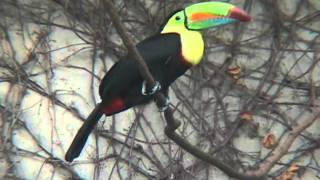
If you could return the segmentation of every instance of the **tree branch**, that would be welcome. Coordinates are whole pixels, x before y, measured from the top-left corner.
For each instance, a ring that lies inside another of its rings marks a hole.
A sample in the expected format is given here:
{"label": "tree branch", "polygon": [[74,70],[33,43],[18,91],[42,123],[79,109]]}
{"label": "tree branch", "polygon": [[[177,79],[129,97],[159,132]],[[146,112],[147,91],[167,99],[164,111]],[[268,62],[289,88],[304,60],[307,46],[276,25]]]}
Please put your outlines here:
{"label": "tree branch", "polygon": [[[204,152],[184,139],[174,131],[180,126],[180,121],[177,121],[173,116],[173,112],[171,108],[168,108],[164,113],[167,124],[165,131],[166,135],[182,148],[193,155],[202,160],[208,163],[217,167],[224,172],[230,176],[241,179],[266,179],[266,175],[273,166],[287,151],[293,142],[301,132],[311,125],[320,115],[320,110],[315,108],[315,115],[304,121],[300,125],[296,126],[293,130],[288,133],[288,137],[284,140],[283,144],[279,145],[273,152],[273,155],[269,157],[263,162],[261,164],[259,168],[254,170],[240,170],[238,171],[229,165],[226,164],[217,158],[209,154]],[[139,71],[144,79],[151,85],[155,85],[155,81],[142,57],[139,53],[132,40],[131,40],[116,11],[116,9],[111,0],[103,0],[104,4],[114,25],[122,40],[129,52],[131,52],[135,61],[136,61],[139,68]],[[166,100],[165,96],[162,93],[158,92],[154,95],[158,105],[164,105]]]}

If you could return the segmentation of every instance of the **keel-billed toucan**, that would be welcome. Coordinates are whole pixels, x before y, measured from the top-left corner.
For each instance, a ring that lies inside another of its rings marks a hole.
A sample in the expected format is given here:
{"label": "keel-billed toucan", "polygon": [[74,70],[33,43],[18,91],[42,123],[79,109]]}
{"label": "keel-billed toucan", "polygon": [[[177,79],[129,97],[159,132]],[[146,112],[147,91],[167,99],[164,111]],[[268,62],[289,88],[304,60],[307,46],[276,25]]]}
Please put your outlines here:
{"label": "keel-billed toucan", "polygon": [[151,88],[146,88],[144,81],[140,74],[137,66],[130,53],[115,64],[112,67],[105,75],[99,87],[99,92],[102,101],[95,108],[80,128],[66,154],[65,159],[70,162],[79,155],[84,146],[89,135],[103,114],[109,116],[125,110],[134,106],[147,103],[152,100],[152,90],[159,90],[166,94],[171,83],[186,72],[191,67],[200,63],[204,52],[204,42],[200,31],[205,29],[212,28],[239,21],[250,21],[251,17],[243,11],[231,4],[219,2],[200,2],[202,3],[193,4],[175,12],[170,16],[157,34],[138,43],[136,47],[144,59],[149,69],[155,80],[159,83],[157,87]]}

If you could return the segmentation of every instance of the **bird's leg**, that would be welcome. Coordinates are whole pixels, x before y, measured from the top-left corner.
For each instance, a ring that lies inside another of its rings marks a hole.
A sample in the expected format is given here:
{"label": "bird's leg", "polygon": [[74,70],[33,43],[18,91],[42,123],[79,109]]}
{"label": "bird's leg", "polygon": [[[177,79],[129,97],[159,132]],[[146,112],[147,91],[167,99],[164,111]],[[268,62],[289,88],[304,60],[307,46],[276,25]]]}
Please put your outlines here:
{"label": "bird's leg", "polygon": [[159,107],[159,112],[163,112],[168,109],[170,103],[169,98],[169,88],[164,88],[166,89],[162,89],[161,91],[163,94],[165,98],[165,101],[163,102],[159,102],[158,99],[155,99],[155,101],[157,105],[158,109]]}
{"label": "bird's leg", "polygon": [[164,112],[169,106],[170,102],[168,97],[166,97],[166,100],[164,104],[162,105],[157,106],[159,107],[159,112]]}
{"label": "bird's leg", "polygon": [[156,80],[155,84],[151,89],[151,91],[146,90],[150,88],[147,87],[147,83],[148,82],[144,81],[143,80],[142,87],[141,91],[142,95],[151,95],[155,93],[157,91],[161,90],[161,84],[157,81]]}

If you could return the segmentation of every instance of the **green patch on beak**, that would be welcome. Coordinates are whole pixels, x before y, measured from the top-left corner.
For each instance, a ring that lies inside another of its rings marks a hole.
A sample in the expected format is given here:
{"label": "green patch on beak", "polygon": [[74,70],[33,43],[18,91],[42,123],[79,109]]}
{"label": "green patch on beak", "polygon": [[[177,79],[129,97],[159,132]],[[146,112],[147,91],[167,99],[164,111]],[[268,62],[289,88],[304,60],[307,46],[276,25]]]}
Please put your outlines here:
{"label": "green patch on beak", "polygon": [[212,28],[227,24],[233,23],[239,21],[250,21],[251,17],[246,13],[240,9],[231,4],[222,2],[201,2],[203,3],[199,3],[191,5],[185,8],[184,12],[186,17],[185,22],[185,26],[190,30],[201,30],[209,28]]}

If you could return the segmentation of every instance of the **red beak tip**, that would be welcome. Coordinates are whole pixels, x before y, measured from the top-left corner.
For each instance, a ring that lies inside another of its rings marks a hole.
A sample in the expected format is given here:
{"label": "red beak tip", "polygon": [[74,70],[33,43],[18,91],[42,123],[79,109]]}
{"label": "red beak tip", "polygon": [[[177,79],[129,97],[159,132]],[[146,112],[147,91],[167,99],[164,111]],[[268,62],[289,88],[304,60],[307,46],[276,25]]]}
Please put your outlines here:
{"label": "red beak tip", "polygon": [[229,17],[235,19],[236,19],[243,22],[248,22],[252,20],[252,17],[250,16],[245,12],[239,8],[235,7],[231,10]]}

